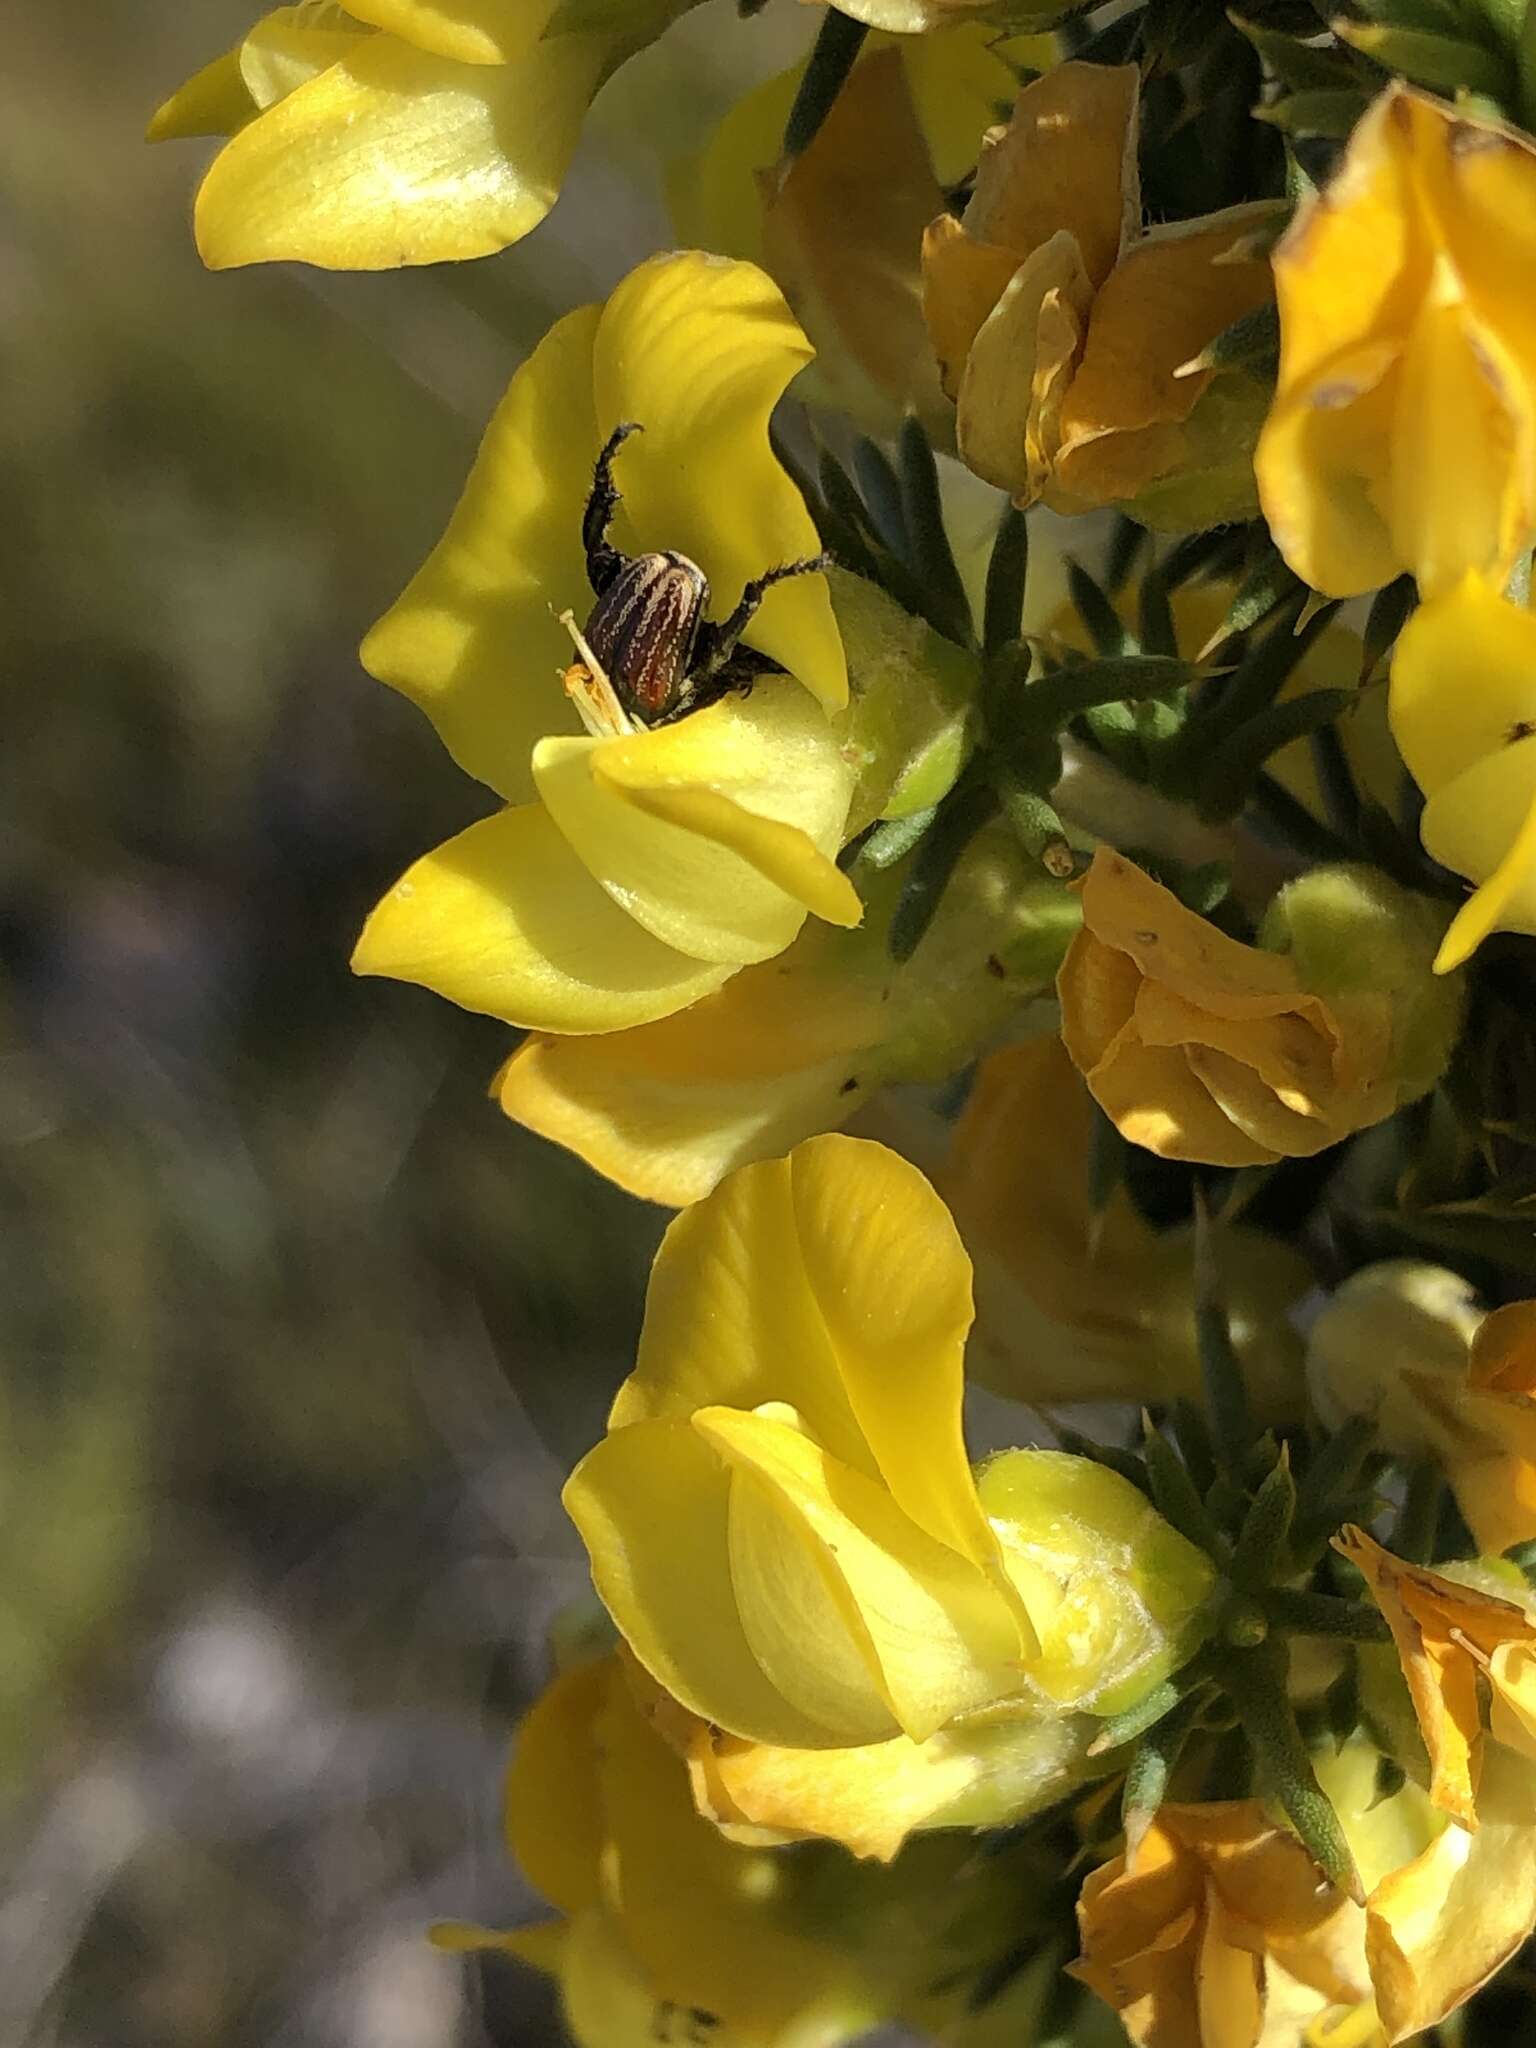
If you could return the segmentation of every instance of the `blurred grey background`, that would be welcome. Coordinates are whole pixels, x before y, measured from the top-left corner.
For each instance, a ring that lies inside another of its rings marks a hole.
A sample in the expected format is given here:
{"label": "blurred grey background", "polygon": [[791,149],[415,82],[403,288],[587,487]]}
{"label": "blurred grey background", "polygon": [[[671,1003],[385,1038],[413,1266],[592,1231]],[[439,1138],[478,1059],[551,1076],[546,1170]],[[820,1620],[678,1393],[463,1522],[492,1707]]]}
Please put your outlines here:
{"label": "blurred grey background", "polygon": [[483,1095],[508,1035],[409,987],[352,980],[345,962],[364,911],[412,856],[489,807],[412,708],[361,674],[354,647],[438,533],[499,390],[543,327],[666,241],[658,154],[695,144],[743,85],[792,59],[809,27],[790,0],[745,25],[723,4],[703,9],[608,89],[558,209],[527,243],[483,264],[373,278],[276,269],[205,275],[190,243],[190,200],[209,145],[141,143],[152,106],[253,18],[239,0],[9,10],[0,85],[0,443],[4,468],[0,906],[0,2038],[4,2048],[273,2043],[319,2048],[426,2048],[559,2039],[545,1986],[505,1964],[481,1969],[431,1951],[422,1930],[437,1915],[506,1921],[532,1909],[499,1849],[495,1794],[511,1719],[544,1677],[546,1624],[584,1578],[555,1496],[565,1468],[592,1439],[634,1344],[648,1257],[664,1221],[502,1120]]}

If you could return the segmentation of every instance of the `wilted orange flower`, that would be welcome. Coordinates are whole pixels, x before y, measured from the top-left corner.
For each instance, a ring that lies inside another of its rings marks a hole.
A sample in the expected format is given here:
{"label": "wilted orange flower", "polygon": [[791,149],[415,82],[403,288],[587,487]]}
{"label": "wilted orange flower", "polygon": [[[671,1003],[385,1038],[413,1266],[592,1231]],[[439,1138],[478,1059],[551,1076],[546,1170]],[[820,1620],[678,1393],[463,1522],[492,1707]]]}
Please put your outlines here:
{"label": "wilted orange flower", "polygon": [[958,448],[970,467],[1026,504],[1040,498],[1061,512],[1132,499],[1151,523],[1202,524],[1245,515],[1254,502],[1250,452],[1265,397],[1256,381],[1189,366],[1219,333],[1269,300],[1269,265],[1251,240],[1277,212],[1267,201],[1142,231],[1136,159],[1138,69],[1067,61],[1024,88],[1008,128],[990,131],[965,216],[939,215],[924,241],[925,309],[947,394],[956,401]]}
{"label": "wilted orange flower", "polygon": [[1372,590],[1408,570],[1428,597],[1452,585],[1469,569],[1502,580],[1536,533],[1536,340],[1527,305],[1536,205],[1536,147],[1510,128],[1393,84],[1354,130],[1342,167],[1325,192],[1305,205],[1273,258],[1282,329],[1278,391],[1255,456],[1261,499],[1272,533],[1290,565],[1314,588],[1340,597]]}
{"label": "wilted orange flower", "polygon": [[1120,855],[1100,847],[1081,886],[1085,922],[1059,973],[1063,1041],[1100,1105],[1129,1140],[1165,1157],[1236,1167],[1313,1154],[1392,1112],[1399,1098],[1393,1070],[1393,999],[1362,989],[1329,1000],[1302,985],[1294,959],[1232,940]]}
{"label": "wilted orange flower", "polygon": [[[1536,1621],[1525,1603],[1396,1558],[1360,1528],[1345,1526],[1333,1546],[1361,1572],[1392,1632],[1431,1765],[1430,1797],[1470,1831],[1478,1826],[1477,1794],[1484,1744],[1478,1682],[1484,1677],[1490,1690],[1493,1734],[1506,1745],[1536,1760]],[[1520,1576],[1511,1566],[1508,1590],[1518,1596]]]}
{"label": "wilted orange flower", "polygon": [[[1195,1805],[1163,1804],[1135,1848],[1089,1876],[1078,1906],[1084,1956],[1071,1969],[1117,2012],[1136,2048],[1255,2048],[1262,2041],[1296,2040],[1306,2022],[1333,2004],[1354,2004],[1370,1995],[1364,1952],[1365,1915],[1360,1906],[1325,1882],[1297,1837],[1272,1822],[1260,1801],[1247,1800]],[[1284,2014],[1295,2030],[1283,2035],[1276,2024]]]}

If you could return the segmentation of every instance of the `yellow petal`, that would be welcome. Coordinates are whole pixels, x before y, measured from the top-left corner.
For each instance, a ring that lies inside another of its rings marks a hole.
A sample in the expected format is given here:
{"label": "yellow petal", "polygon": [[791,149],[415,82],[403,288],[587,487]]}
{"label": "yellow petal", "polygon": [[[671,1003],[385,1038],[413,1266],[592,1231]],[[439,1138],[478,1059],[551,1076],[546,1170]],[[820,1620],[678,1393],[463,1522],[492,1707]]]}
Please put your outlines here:
{"label": "yellow petal", "polygon": [[[684,1759],[664,1742],[616,1660],[607,1660],[611,1678],[607,1706],[597,1723],[603,1807],[609,1834],[605,1864],[611,1916],[651,1995],[646,2048],[654,2048],[657,2013],[672,2009],[712,2014],[729,2040],[767,2044],[784,2038],[783,2030],[802,2024],[812,2040],[821,2021],[830,2040],[858,2031],[874,2014],[870,1976],[855,1947],[814,1924],[797,1925],[784,1910],[787,1874],[773,1854],[736,1847],[695,1809]],[[611,2034],[594,2036],[591,2048],[615,2048]]]}
{"label": "yellow petal", "polygon": [[598,1171],[638,1197],[680,1208],[709,1194],[727,1172],[752,1160],[782,1156],[803,1137],[838,1127],[868,1096],[857,1075],[861,1052],[879,1030],[879,1019],[861,993],[846,1002],[835,979],[797,973],[794,957],[817,933],[809,926],[783,959],[735,974],[719,993],[654,1026],[581,1040],[530,1037],[503,1068],[496,1085],[501,1108],[515,1120],[576,1152]]}
{"label": "yellow petal", "polygon": [[1499,1817],[1487,1813],[1475,1836],[1452,1823],[1415,1859],[1380,1882],[1368,1899],[1368,1956],[1386,2039],[1395,2044],[1439,2023],[1510,1959],[1536,1926],[1536,1789],[1528,1760],[1494,1750],[1485,1771],[1482,1799]]}
{"label": "yellow petal", "polygon": [[265,110],[360,48],[359,37],[366,33],[335,8],[321,15],[298,5],[274,8],[251,31],[238,51],[241,75],[256,108]]}
{"label": "yellow petal", "polygon": [[524,55],[538,40],[555,10],[557,0],[345,0],[348,13],[424,51],[467,64],[507,64]]}
{"label": "yellow petal", "polygon": [[1536,726],[1536,618],[1470,574],[1443,595],[1418,607],[1402,631],[1393,654],[1389,703],[1391,729],[1408,769],[1429,797],[1487,755],[1502,750],[1526,722]]}
{"label": "yellow petal", "polygon": [[528,234],[552,206],[576,143],[583,115],[603,75],[610,45],[604,37],[566,36],[542,43],[513,65],[466,67],[378,34],[242,129],[216,158],[199,192],[194,221],[200,253],[212,269],[270,260],[303,260],[323,267],[371,270],[489,255]]}
{"label": "yellow petal", "polygon": [[556,615],[568,606],[583,616],[591,601],[579,533],[599,437],[592,395],[592,353],[600,311],[595,305],[570,313],[552,327],[516,374],[490,422],[465,489],[443,536],[400,598],[366,637],[360,659],[371,674],[407,694],[425,710],[458,763],[513,803],[533,795],[531,754],[538,739],[579,725],[557,678],[572,656],[571,642]]}
{"label": "yellow petal", "polygon": [[856,892],[831,857],[840,842],[853,779],[821,711],[784,679],[767,678],[746,701],[729,698],[674,724],[620,740],[547,739],[534,749],[534,772],[540,793],[564,835],[599,882],[647,931],[693,958],[738,963],[771,957],[789,944],[809,908],[837,924],[856,924],[863,912]]}
{"label": "yellow petal", "polygon": [[919,1742],[960,1714],[1018,1690],[1018,1679],[1008,1661],[1017,1648],[1017,1634],[1008,1607],[977,1568],[925,1533],[903,1514],[884,1487],[834,1459],[795,1427],[766,1413],[707,1407],[694,1414],[693,1425],[731,1467],[731,1570],[745,1630],[760,1661],[790,1698],[849,1742],[873,1740],[900,1730]]}
{"label": "yellow petal", "polygon": [[1387,516],[1383,457],[1392,430],[1398,382],[1395,345],[1380,340],[1340,353],[1309,382],[1289,391],[1282,387],[1258,440],[1253,462],[1264,515],[1288,563],[1317,589],[1339,597],[1360,594],[1391,581],[1404,567],[1394,545]]}
{"label": "yellow petal", "polygon": [[831,397],[879,432],[889,430],[907,407],[947,432],[936,367],[924,324],[918,284],[921,230],[944,204],[912,102],[901,52],[892,46],[869,53],[855,68],[812,143],[765,192],[762,244],[766,260],[819,351],[814,374]]}
{"label": "yellow petal", "polygon": [[1284,391],[1315,375],[1341,350],[1392,326],[1402,304],[1426,287],[1433,253],[1413,171],[1435,144],[1424,125],[1445,111],[1395,85],[1381,95],[1356,125],[1339,171],[1320,194],[1306,201],[1272,257],[1282,316],[1280,384]]}
{"label": "yellow petal", "polygon": [[717,1455],[686,1421],[668,1419],[642,1422],[613,1431],[581,1461],[564,1488],[563,1501],[587,1548],[597,1591],[640,1663],[664,1689],[699,1717],[752,1739],[795,1747],[826,1746],[836,1734],[791,1704],[763,1671],[744,1633],[732,1578],[729,1536],[730,1478]]}
{"label": "yellow petal", "polygon": [[832,1455],[887,1486],[900,1509],[929,1535],[1000,1578],[995,1539],[977,1501],[961,1428],[964,1340],[971,1318],[969,1263],[943,1205],[918,1170],[879,1145],[829,1134],[800,1144],[789,1158],[742,1168],[670,1226],[654,1266],[637,1366],[615,1401],[610,1428],[649,1414],[686,1414],[715,1403],[748,1410],[770,1401],[789,1403]]}
{"label": "yellow petal", "polygon": [[482,820],[418,861],[372,912],[352,958],[355,972],[418,982],[457,1003],[524,1027],[555,1031],[608,1031],[670,1014],[717,988],[729,970],[687,958],[653,938],[596,885],[541,806],[529,804]]}
{"label": "yellow petal", "polygon": [[1430,302],[1418,312],[1403,352],[1392,453],[1390,524],[1399,559],[1412,566],[1425,599],[1452,588],[1468,571],[1507,576],[1536,519],[1536,494],[1525,480],[1536,459],[1536,418],[1502,346],[1459,305]]}
{"label": "yellow petal", "polygon": [[1446,973],[1463,964],[1485,937],[1497,929],[1536,933],[1536,761],[1528,758],[1536,749],[1526,740],[1517,749],[1487,758],[1433,798],[1422,816],[1421,832],[1426,848],[1447,866],[1475,877],[1486,874],[1486,879],[1452,922],[1434,962],[1436,973]]}
{"label": "yellow petal", "polygon": [[909,962],[897,965],[888,954],[889,919],[903,879],[899,867],[874,879],[867,923],[848,933],[812,920],[783,955],[734,975],[719,993],[652,1027],[580,1040],[531,1038],[514,1054],[495,1083],[503,1110],[577,1154],[632,1193],[677,1207],[702,1199],[735,1167],[785,1154],[802,1139],[840,1127],[882,1085],[896,1079],[943,1079],[1047,983],[1076,917],[1076,897],[1047,879],[1029,875],[1010,833],[1001,825],[975,839],[950,879],[937,915]]}
{"label": "yellow petal", "polygon": [[1052,1716],[1039,1719],[1011,1719],[942,1731],[919,1745],[905,1736],[845,1749],[793,1750],[739,1741],[700,1729],[689,1753],[700,1808],[726,1826],[744,1824],[839,1842],[856,1855],[890,1861],[910,1833],[920,1828],[997,1826],[1026,1818],[1095,1774],[1085,1752],[1095,1723],[1085,1717]]}
{"label": "yellow petal", "polygon": [[[630,523],[642,546],[678,549],[699,564],[710,581],[717,616],[733,608],[744,585],[767,568],[820,553],[819,537],[795,485],[773,455],[767,439],[768,418],[790,380],[812,354],[775,284],[754,267],[692,252],[657,257],[633,270],[606,302],[595,343],[594,378],[599,432],[631,419],[646,430],[626,447],[620,479]],[[846,665],[825,579],[807,575],[772,589],[744,637],[746,643],[779,663],[825,706],[836,709],[848,701]]]}
{"label": "yellow petal", "polygon": [[1019,70],[1047,71],[1058,53],[1051,35],[999,37],[992,22],[963,22],[898,44],[911,96],[930,152],[935,176],[946,187],[958,184],[977,162],[979,140],[1016,92]]}
{"label": "yellow petal", "polygon": [[656,1993],[624,1938],[624,1931],[613,1915],[600,1907],[583,1913],[569,1925],[558,1958],[562,2019],[578,2048],[654,2048],[658,2007]]}
{"label": "yellow petal", "polygon": [[957,402],[957,442],[964,461],[975,473],[1027,502],[1039,493],[1055,454],[1059,413],[1079,348],[1091,298],[1091,284],[1075,239],[1063,230],[1032,252],[1018,268],[976,334],[960,378]]}
{"label": "yellow petal", "polygon": [[560,1911],[569,1916],[598,1901],[602,1894],[600,1867],[605,1829],[598,1779],[599,1756],[593,1723],[605,1699],[611,1676],[611,1663],[605,1659],[588,1662],[556,1676],[521,1722],[504,1790],[504,1823],[509,1849],[531,1883]]}
{"label": "yellow petal", "polygon": [[146,130],[146,140],[152,142],[208,136],[232,135],[259,111],[241,72],[239,48],[220,55],[198,71],[158,107]]}

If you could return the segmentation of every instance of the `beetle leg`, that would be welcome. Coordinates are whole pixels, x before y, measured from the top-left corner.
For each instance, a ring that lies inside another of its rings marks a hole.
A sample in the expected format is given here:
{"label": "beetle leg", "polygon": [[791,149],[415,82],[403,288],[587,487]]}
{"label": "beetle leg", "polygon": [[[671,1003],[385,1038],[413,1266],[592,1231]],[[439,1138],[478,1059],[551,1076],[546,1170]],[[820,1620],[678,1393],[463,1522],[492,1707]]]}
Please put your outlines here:
{"label": "beetle leg", "polygon": [[622,570],[626,558],[607,539],[608,530],[621,497],[612,477],[612,461],[621,445],[636,431],[642,431],[641,422],[621,422],[609,436],[598,456],[582,523],[582,538],[586,559],[588,578],[595,595],[601,596]]}
{"label": "beetle leg", "polygon": [[718,624],[707,622],[700,628],[693,674],[701,684],[719,675],[735,653],[741,635],[750,624],[768,590],[778,583],[803,574],[823,573],[833,565],[833,557],[825,553],[772,568],[746,584],[738,604],[727,618]]}

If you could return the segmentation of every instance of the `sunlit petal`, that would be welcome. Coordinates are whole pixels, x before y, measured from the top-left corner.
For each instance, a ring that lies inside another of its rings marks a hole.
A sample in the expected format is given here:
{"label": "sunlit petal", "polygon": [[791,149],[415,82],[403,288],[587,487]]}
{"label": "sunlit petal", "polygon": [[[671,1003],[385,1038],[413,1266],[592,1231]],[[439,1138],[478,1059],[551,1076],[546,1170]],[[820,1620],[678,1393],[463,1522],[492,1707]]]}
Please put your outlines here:
{"label": "sunlit petal", "polygon": [[[654,259],[631,272],[605,305],[596,342],[594,377],[599,430],[634,419],[646,430],[625,448],[621,481],[630,523],[642,546],[678,549],[699,564],[711,581],[717,616],[733,607],[745,584],[768,568],[819,554],[820,540],[797,488],[772,455],[765,433],[770,412],[811,351],[776,287],[760,270],[687,251]],[[846,666],[824,578],[807,575],[772,589],[745,635],[746,643],[777,661],[829,708],[847,702]]]}
{"label": "sunlit petal", "polygon": [[564,36],[540,44],[513,66],[465,66],[381,34],[359,39],[356,49],[242,129],[217,157],[200,190],[194,217],[199,249],[210,268],[224,268],[268,260],[299,260],[330,268],[371,270],[489,255],[531,231],[553,204],[578,137],[581,120],[608,61],[609,42],[600,36]]}
{"label": "sunlit petal", "polygon": [[718,987],[728,970],[682,956],[647,933],[592,880],[541,805],[511,808],[472,826],[416,863],[372,912],[352,958],[355,971],[422,983],[461,1005],[527,1028],[578,1032],[618,1029],[670,1013]]}
{"label": "sunlit petal", "polygon": [[728,1525],[731,1479],[716,1453],[686,1420],[663,1419],[614,1430],[585,1457],[568,1481],[562,1498],[589,1551],[596,1588],[640,1662],[665,1689],[700,1717],[751,1739],[803,1748],[829,1745],[837,1733],[794,1707],[766,1676],[744,1634],[730,1567]]}

